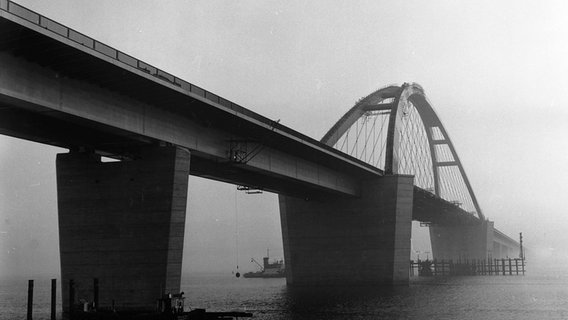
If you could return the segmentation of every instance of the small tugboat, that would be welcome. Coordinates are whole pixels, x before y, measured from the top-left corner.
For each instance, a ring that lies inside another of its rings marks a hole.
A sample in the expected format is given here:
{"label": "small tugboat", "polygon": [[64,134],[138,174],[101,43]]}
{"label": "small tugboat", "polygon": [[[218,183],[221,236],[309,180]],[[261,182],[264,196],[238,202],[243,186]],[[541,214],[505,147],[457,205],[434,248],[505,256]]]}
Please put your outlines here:
{"label": "small tugboat", "polygon": [[248,272],[243,275],[244,278],[281,278],[286,276],[284,262],[283,260],[276,260],[271,263],[269,260],[269,253],[267,249],[267,256],[263,258],[263,265],[259,264],[253,257],[250,262],[256,263],[260,270],[256,272]]}

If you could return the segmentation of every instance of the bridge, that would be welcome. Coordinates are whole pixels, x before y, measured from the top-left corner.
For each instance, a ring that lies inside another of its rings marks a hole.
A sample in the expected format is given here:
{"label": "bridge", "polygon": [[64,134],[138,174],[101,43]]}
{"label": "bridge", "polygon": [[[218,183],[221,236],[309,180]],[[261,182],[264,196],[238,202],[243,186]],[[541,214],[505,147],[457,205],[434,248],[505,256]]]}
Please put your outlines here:
{"label": "bridge", "polygon": [[[442,259],[469,259],[496,258],[517,255],[518,243],[496,229],[483,213],[448,134],[428,101],[422,88],[416,84],[393,85],[382,88],[361,99],[318,141],[201,88],[10,1],[0,0],[0,134],[69,149],[68,153],[58,154],[56,162],[61,265],[64,309],[68,310],[70,301],[80,298],[98,301],[100,307],[109,307],[113,301],[122,309],[153,309],[157,298],[165,293],[179,292],[189,174],[239,185],[246,189],[260,189],[278,193],[288,285],[356,285],[408,283],[411,228],[413,220],[429,225],[434,258]],[[92,278],[99,278],[100,298],[94,298]],[[72,278],[75,284],[75,295],[71,297],[67,285]]]}

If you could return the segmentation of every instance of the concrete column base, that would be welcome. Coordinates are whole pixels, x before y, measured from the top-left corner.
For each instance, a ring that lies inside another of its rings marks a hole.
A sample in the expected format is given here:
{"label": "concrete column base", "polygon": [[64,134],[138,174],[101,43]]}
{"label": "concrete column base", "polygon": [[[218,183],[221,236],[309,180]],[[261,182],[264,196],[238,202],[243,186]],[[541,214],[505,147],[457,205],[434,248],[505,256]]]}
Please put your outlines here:
{"label": "concrete column base", "polygon": [[307,201],[303,199],[280,196],[280,210],[287,277],[287,284],[295,286],[328,286],[333,285],[344,286],[386,284],[408,284],[413,193],[413,176],[384,176],[364,183],[361,198],[353,199],[335,198]]}
{"label": "concrete column base", "polygon": [[493,246],[493,222],[489,221],[482,221],[476,225],[454,226],[446,226],[434,225],[430,226],[430,234],[432,249],[433,258],[440,260],[453,260],[478,259],[486,259],[492,256]]}
{"label": "concrete column base", "polygon": [[164,293],[179,293],[180,285],[190,154],[186,151],[175,147],[152,147],[144,151],[140,159],[116,162],[101,162],[98,155],[86,153],[57,154],[57,182],[63,307],[65,312],[69,311],[69,280],[73,279],[75,283],[75,303],[81,299],[89,302],[94,300],[93,278],[97,278],[99,287],[99,308],[110,308],[113,304],[117,310],[133,310],[146,311],[155,310],[157,300]]}

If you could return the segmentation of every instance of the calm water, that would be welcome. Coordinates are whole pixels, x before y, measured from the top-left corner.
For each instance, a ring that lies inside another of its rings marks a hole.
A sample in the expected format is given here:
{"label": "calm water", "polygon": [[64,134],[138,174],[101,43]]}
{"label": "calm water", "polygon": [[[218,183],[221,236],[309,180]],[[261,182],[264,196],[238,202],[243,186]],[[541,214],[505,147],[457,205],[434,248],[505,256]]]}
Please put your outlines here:
{"label": "calm water", "polygon": [[[302,290],[287,288],[284,279],[236,279],[230,274],[206,275],[195,275],[184,278],[181,289],[186,293],[186,308],[205,308],[209,311],[245,310],[253,313],[255,319],[568,319],[568,276],[549,273],[544,275],[459,277],[455,278],[412,278],[410,286],[390,289],[354,290],[335,292],[328,290]],[[14,281],[2,281],[0,289],[0,319],[25,319],[27,299],[27,280]],[[48,278],[44,281],[36,280],[34,299],[34,319],[49,319],[50,283]],[[58,305],[59,317],[62,306]]]}

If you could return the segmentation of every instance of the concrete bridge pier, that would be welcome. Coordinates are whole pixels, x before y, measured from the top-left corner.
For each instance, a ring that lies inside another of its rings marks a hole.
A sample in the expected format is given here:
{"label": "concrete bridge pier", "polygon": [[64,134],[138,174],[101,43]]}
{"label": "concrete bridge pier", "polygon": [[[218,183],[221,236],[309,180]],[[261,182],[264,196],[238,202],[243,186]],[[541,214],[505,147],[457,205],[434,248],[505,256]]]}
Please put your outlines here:
{"label": "concrete bridge pier", "polygon": [[188,151],[175,147],[149,147],[141,152],[140,157],[134,160],[113,162],[101,162],[100,156],[92,153],[76,153],[58,154],[56,162],[63,307],[65,312],[69,312],[69,280],[73,279],[75,284],[75,303],[81,299],[94,301],[93,278],[97,278],[99,287],[99,307],[110,308],[113,303],[118,310],[150,311],[155,309],[157,299],[164,293],[179,293],[180,284],[190,155]]}
{"label": "concrete bridge pier", "polygon": [[439,260],[443,259],[445,260],[486,259],[492,255],[493,245],[493,239],[494,229],[492,221],[484,220],[478,224],[472,225],[450,225],[446,226],[438,225],[434,225],[430,226],[430,234],[433,258]]}
{"label": "concrete bridge pier", "polygon": [[396,175],[380,177],[369,181],[363,181],[360,198],[345,198],[331,197],[323,199],[311,200],[280,196],[280,210],[288,286],[341,286],[391,284],[407,284],[409,279],[409,268],[411,225],[413,201],[413,176]]}

